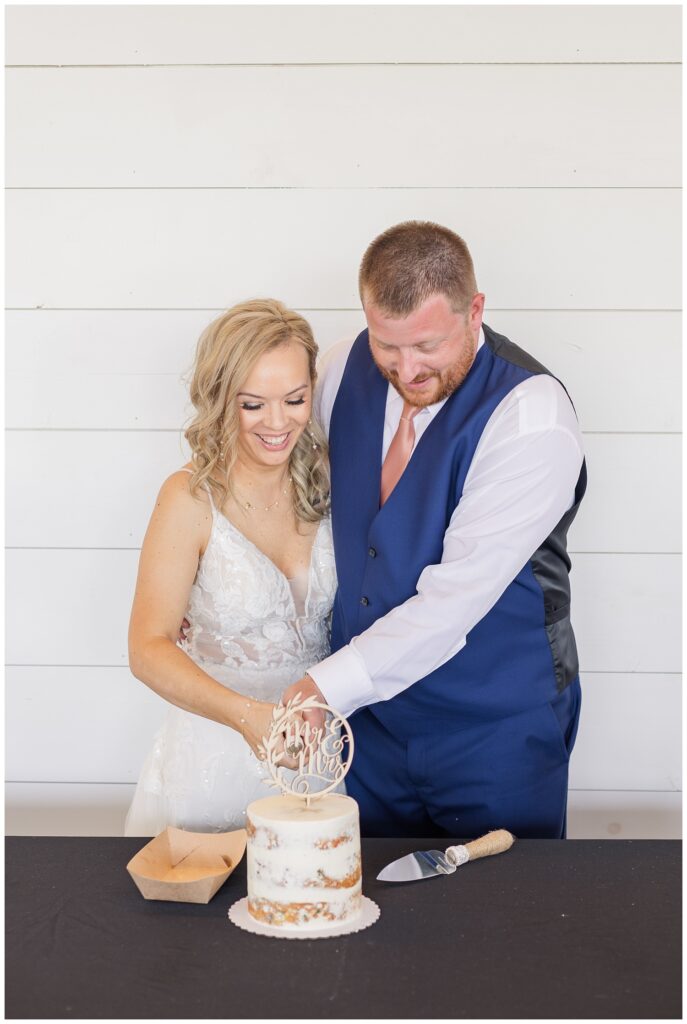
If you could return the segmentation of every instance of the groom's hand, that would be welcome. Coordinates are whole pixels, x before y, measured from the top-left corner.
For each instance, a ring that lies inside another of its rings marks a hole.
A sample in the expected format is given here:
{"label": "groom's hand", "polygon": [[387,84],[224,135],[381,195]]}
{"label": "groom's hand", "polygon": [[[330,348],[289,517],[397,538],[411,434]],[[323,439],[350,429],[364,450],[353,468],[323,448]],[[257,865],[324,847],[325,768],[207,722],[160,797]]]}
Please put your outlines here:
{"label": "groom's hand", "polygon": [[[313,697],[320,703],[326,704],[326,700],[310,675],[306,675],[286,689],[282,695],[281,702],[285,704],[300,694],[301,699]],[[325,712],[318,708],[302,711],[302,718],[309,723],[312,729],[323,729],[325,721]]]}

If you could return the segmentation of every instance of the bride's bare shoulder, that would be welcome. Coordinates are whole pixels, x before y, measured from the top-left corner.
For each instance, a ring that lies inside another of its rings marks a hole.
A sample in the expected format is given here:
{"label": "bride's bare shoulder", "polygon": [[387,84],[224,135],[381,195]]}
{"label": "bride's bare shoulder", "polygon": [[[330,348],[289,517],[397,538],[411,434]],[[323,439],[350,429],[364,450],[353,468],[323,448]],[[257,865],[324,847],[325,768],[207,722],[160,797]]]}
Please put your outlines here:
{"label": "bride's bare shoulder", "polygon": [[192,466],[188,463],[187,466],[172,473],[162,484],[156,502],[156,511],[172,515],[176,518],[191,519],[197,522],[204,522],[211,517],[210,501],[205,487],[197,487],[194,494],[191,490]]}

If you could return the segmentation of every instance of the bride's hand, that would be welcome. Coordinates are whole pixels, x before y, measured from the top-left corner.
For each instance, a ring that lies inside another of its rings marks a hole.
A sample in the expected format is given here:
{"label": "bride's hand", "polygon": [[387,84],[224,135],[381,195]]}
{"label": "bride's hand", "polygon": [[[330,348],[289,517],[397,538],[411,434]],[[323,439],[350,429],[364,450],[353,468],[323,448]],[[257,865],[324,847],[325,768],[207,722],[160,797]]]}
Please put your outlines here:
{"label": "bride's hand", "polygon": [[264,743],[271,730],[273,722],[273,713],[275,705],[269,702],[257,701],[249,701],[243,710],[239,725],[239,730],[242,736],[251,748],[254,754],[261,760],[265,760]]}
{"label": "bride's hand", "polygon": [[[243,738],[249,745],[258,759],[265,761],[264,744],[270,733],[274,722],[273,713],[276,705],[270,702],[250,701],[244,710],[240,723],[240,731]],[[284,750],[284,735],[282,734],[278,739],[274,749],[277,764],[293,769],[297,767],[298,759]],[[299,715],[299,726],[304,725]],[[295,721],[292,715],[290,722]]]}

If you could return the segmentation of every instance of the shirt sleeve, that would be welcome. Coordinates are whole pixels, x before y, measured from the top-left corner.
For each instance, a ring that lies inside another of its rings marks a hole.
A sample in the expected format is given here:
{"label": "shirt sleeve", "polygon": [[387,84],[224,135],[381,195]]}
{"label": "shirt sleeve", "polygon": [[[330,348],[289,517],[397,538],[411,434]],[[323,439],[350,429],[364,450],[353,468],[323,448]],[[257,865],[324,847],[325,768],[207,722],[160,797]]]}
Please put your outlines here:
{"label": "shirt sleeve", "polygon": [[329,704],[348,716],[363,706],[390,699],[449,660],[465,646],[467,635],[492,607],[574,501],[574,493],[584,455],[579,427],[570,400],[556,379],[543,375],[529,378],[511,392],[495,410],[482,435],[465,482],[463,493],[445,534],[441,563],[427,566],[419,577],[416,595],[391,610],[342,649],[308,670]]}
{"label": "shirt sleeve", "polygon": [[348,338],[336,343],[324,353],[318,364],[318,377],[313,402],[313,414],[322,427],[328,437],[332,412],[335,401],[349,355],[355,339]]}

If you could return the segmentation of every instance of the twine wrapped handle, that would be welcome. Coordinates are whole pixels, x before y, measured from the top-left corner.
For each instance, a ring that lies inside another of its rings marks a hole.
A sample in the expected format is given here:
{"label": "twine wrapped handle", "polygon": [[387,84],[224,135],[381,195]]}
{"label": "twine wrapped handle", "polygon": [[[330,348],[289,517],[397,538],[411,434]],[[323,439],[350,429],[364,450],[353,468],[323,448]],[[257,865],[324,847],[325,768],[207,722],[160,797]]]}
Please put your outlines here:
{"label": "twine wrapped handle", "polygon": [[514,835],[502,829],[490,832],[480,838],[461,846],[451,846],[444,853],[449,862],[458,867],[470,860],[473,860],[505,852],[510,849],[515,840]]}

